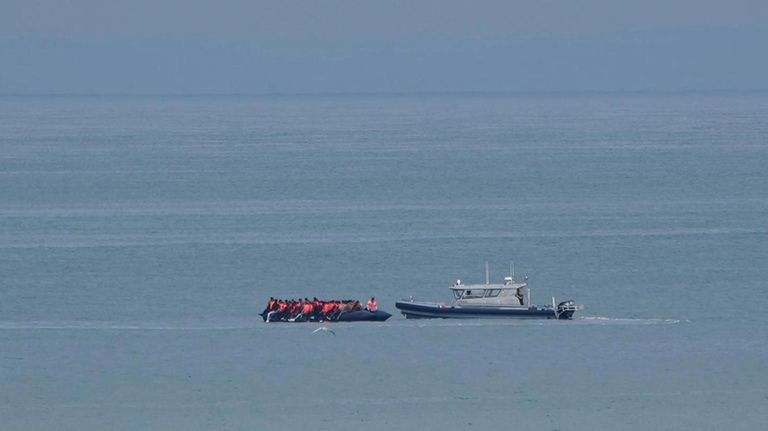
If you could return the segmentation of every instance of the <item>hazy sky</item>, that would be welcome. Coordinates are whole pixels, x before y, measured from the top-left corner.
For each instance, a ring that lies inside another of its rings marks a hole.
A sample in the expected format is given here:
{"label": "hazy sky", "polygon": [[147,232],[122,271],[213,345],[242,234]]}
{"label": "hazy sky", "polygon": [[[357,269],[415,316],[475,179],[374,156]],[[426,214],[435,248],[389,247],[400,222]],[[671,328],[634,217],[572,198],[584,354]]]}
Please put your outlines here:
{"label": "hazy sky", "polygon": [[735,90],[768,89],[768,0],[474,0],[460,1],[382,0],[378,1],[326,0],[305,1],[99,0],[0,0],[0,93],[259,93],[493,91],[536,91]]}

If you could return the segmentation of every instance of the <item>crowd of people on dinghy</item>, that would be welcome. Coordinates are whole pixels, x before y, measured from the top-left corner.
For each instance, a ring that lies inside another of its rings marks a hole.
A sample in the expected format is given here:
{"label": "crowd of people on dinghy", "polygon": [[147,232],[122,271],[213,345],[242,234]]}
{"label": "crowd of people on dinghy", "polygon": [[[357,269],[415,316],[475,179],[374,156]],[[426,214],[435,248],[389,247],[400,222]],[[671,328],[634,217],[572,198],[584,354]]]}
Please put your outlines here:
{"label": "crowd of people on dinghy", "polygon": [[320,300],[316,297],[311,300],[307,298],[301,299],[279,299],[270,297],[266,308],[262,314],[267,322],[281,321],[285,322],[330,321],[338,320],[342,314],[357,311],[364,311],[377,312],[377,301],[373,297],[368,301],[367,305],[364,309],[358,300],[332,300],[328,301]]}

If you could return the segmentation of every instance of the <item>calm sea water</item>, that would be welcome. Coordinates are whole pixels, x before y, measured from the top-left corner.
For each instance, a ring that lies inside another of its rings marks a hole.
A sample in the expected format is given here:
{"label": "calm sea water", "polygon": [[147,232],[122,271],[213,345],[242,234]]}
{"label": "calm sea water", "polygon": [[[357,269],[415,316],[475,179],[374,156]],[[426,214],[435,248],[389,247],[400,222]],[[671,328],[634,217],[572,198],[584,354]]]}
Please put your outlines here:
{"label": "calm sea water", "polygon": [[[0,97],[0,429],[6,430],[264,430],[303,427],[314,429],[545,429],[752,430],[768,428],[768,264],[768,94],[692,94],[680,95],[194,97]],[[490,263],[492,279],[501,280],[514,260],[517,274],[528,273],[535,303],[571,298],[587,306],[573,322],[411,321],[394,312],[394,300],[405,297],[448,301],[453,280],[483,281],[485,260]],[[384,323],[332,325],[336,334],[312,332],[318,325],[265,325],[257,315],[269,297],[367,298],[374,294],[394,318]]]}

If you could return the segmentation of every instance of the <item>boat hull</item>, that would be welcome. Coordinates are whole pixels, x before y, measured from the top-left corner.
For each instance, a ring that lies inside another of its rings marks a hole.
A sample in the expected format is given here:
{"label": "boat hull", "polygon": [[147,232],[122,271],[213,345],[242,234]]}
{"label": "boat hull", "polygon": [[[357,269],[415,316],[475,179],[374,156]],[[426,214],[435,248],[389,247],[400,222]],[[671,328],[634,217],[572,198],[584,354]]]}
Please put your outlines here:
{"label": "boat hull", "polygon": [[[372,321],[385,321],[392,316],[391,314],[380,310],[373,312],[365,310],[344,312],[334,319],[327,321],[349,322]],[[289,320],[285,320],[277,318],[279,319],[270,320],[270,323],[277,322],[311,322],[316,320],[311,319]],[[261,315],[265,322],[267,321],[267,313],[265,310]]]}
{"label": "boat hull", "polygon": [[391,314],[380,310],[373,312],[362,310],[360,311],[355,311],[342,313],[335,321],[347,322],[366,321],[385,321],[392,316]]}
{"label": "boat hull", "polygon": [[573,311],[563,311],[557,312],[555,308],[547,307],[488,306],[467,306],[449,305],[437,303],[404,301],[397,301],[396,306],[406,318],[453,318],[462,319],[485,318],[543,319],[558,319],[563,320],[572,318]]}

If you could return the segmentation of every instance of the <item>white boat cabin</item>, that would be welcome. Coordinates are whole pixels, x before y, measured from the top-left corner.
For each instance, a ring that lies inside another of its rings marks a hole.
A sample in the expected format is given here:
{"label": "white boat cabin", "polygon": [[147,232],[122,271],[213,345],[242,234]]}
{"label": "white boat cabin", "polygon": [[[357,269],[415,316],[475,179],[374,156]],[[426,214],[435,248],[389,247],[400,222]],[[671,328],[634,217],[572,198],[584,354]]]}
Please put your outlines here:
{"label": "white boat cabin", "polygon": [[530,290],[526,282],[520,283],[516,283],[512,277],[509,276],[504,279],[504,284],[475,284],[463,285],[459,279],[450,288],[453,294],[456,305],[487,305],[496,306],[500,305],[509,306],[529,306],[530,302]]}

